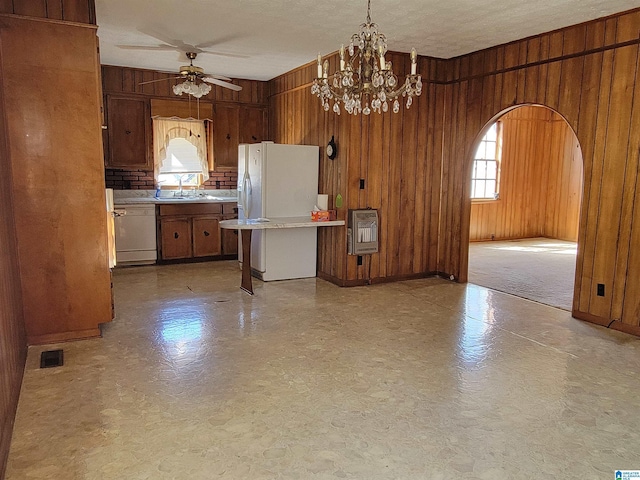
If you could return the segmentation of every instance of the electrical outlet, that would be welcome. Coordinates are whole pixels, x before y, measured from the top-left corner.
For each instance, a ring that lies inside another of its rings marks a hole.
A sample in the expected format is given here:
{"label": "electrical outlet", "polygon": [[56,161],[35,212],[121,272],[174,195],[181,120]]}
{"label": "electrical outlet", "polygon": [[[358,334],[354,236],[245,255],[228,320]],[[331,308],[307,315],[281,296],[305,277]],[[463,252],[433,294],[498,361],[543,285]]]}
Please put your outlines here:
{"label": "electrical outlet", "polygon": [[601,283],[598,283],[597,286],[597,296],[605,297],[605,285]]}

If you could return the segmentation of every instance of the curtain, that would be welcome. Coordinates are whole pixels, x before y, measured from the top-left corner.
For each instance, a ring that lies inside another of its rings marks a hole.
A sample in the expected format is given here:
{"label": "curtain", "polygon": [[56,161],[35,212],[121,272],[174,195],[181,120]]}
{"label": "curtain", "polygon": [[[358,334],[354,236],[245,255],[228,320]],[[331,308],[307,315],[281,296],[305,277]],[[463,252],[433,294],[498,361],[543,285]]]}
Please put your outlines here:
{"label": "curtain", "polygon": [[207,158],[207,151],[206,132],[204,120],[192,120],[172,118],[154,117],[153,122],[154,165],[154,172],[155,178],[157,178],[161,167],[164,163],[166,159],[166,150],[169,143],[172,139],[179,138],[185,139],[196,147],[198,156],[202,168],[203,184],[209,177],[209,170]]}

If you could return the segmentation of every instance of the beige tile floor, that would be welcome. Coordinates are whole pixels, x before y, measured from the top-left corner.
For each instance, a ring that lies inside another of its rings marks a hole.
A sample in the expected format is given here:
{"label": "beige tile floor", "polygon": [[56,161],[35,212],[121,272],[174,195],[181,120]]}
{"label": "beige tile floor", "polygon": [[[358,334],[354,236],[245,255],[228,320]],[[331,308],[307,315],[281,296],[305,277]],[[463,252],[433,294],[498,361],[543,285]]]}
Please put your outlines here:
{"label": "beige tile floor", "polygon": [[240,275],[234,262],[119,269],[114,276],[117,320],[104,328],[104,338],[64,344],[65,366],[53,369],[37,369],[41,347],[30,349],[9,460],[7,479],[425,479],[614,479],[614,469],[640,469],[640,339],[572,319],[567,312],[476,286],[431,279],[346,289],[315,279],[255,284],[256,295],[251,297],[238,290]]}

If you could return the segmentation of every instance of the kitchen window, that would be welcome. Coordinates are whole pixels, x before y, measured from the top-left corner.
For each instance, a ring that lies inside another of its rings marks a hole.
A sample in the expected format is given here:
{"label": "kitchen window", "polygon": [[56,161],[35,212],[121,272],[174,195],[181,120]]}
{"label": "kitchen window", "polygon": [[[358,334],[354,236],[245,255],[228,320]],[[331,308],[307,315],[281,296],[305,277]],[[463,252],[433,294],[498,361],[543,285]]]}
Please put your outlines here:
{"label": "kitchen window", "polygon": [[160,186],[198,186],[206,181],[209,177],[208,172],[206,133],[204,121],[200,120],[192,120],[174,119],[155,117],[153,123],[155,178]]}
{"label": "kitchen window", "polygon": [[479,144],[475,154],[472,173],[471,196],[472,200],[497,200],[499,197],[499,182],[501,147],[501,137],[502,131],[500,122],[495,122],[489,129]]}

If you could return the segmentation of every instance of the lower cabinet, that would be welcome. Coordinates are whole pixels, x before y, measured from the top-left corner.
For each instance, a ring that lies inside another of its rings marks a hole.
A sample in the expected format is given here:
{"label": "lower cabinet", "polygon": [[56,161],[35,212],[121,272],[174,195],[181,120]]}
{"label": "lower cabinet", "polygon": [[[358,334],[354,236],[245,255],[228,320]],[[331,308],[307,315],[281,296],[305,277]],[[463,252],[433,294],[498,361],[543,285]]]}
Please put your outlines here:
{"label": "lower cabinet", "polygon": [[219,218],[206,217],[192,218],[193,253],[193,257],[213,256],[222,254],[219,222]]}
{"label": "lower cabinet", "polygon": [[237,209],[236,204],[192,203],[190,204],[168,204],[159,206],[158,225],[158,236],[159,258],[163,260],[172,260],[237,255],[237,233],[232,230],[222,230],[219,225],[220,220],[237,218]]}
{"label": "lower cabinet", "polygon": [[[222,233],[222,245],[223,251],[225,255],[238,255],[238,230],[221,229]],[[232,216],[224,216],[223,218],[224,220],[233,219],[237,219],[237,215]]]}
{"label": "lower cabinet", "polygon": [[161,218],[160,222],[161,240],[161,259],[173,259],[188,258],[192,257],[192,245],[191,222],[189,218],[170,218],[165,219]]}

